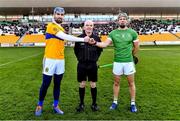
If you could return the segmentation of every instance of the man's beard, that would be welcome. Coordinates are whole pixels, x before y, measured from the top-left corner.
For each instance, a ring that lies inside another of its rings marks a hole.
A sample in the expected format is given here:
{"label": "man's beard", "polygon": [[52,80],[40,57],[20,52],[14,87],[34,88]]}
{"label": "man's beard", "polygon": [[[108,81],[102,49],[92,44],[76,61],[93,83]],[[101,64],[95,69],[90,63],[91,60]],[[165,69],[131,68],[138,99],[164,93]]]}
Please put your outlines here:
{"label": "man's beard", "polygon": [[62,19],[60,18],[56,19],[55,18],[55,22],[59,24],[63,23],[62,22]]}
{"label": "man's beard", "polygon": [[126,25],[125,24],[121,24],[120,27],[121,29],[122,27],[122,29],[126,27]]}

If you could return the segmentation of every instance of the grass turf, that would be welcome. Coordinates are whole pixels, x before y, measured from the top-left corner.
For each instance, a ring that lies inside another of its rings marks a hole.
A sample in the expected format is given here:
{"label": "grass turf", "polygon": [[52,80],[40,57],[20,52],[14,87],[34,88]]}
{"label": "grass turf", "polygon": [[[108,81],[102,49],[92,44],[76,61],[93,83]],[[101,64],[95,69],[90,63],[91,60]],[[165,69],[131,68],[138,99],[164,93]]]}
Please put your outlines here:
{"label": "grass turf", "polygon": [[[135,78],[137,93],[136,100],[138,108],[138,113],[130,113],[129,108],[130,100],[128,84],[124,76],[122,79],[119,99],[119,104],[118,109],[114,111],[110,111],[109,108],[112,102],[113,91],[112,88],[113,82],[112,67],[108,67],[99,69],[99,73],[97,85],[98,93],[98,97],[97,101],[101,111],[96,112],[92,112],[90,108],[91,101],[90,86],[87,82],[85,100],[85,112],[76,114],[75,109],[78,104],[79,99],[78,92],[78,83],[76,79],[76,66],[77,62],[72,48],[66,48],[65,52],[66,60],[66,71],[61,84],[61,98],[60,107],[66,113],[63,115],[57,115],[53,114],[52,109],[53,98],[52,93],[53,82],[48,90],[43,109],[43,115],[40,117],[35,117],[34,112],[38,99],[39,88],[41,84],[42,76],[42,61],[44,48],[0,48],[0,86],[1,84],[0,93],[0,119],[3,120],[59,120],[118,120],[163,120],[167,119],[176,120],[180,120],[180,112],[179,108],[180,104],[180,53],[180,46],[143,46],[138,54],[139,62],[136,66],[137,73]],[[112,63],[113,57],[113,47],[109,47],[104,50],[98,62],[99,65],[110,63]]]}

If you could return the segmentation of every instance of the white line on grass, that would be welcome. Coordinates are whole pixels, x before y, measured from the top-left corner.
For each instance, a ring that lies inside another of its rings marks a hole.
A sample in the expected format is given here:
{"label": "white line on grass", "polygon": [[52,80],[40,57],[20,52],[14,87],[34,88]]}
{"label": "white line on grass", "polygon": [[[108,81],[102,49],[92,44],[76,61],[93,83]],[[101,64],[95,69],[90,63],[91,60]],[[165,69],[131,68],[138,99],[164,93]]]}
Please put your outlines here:
{"label": "white line on grass", "polygon": [[42,52],[40,53],[29,56],[27,56],[17,60],[8,62],[0,65],[0,67],[14,63],[22,61],[28,59],[32,57],[38,56],[38,55],[42,54]]}

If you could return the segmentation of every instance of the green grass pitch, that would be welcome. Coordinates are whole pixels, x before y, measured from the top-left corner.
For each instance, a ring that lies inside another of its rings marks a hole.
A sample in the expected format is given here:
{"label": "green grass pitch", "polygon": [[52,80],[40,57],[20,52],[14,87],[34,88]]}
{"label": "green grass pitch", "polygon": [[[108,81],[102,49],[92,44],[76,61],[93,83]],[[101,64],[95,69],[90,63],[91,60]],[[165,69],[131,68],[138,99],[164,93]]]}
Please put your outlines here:
{"label": "green grass pitch", "polygon": [[[38,99],[39,88],[42,80],[42,61],[44,48],[0,48],[0,120],[68,120],[66,119],[73,120],[163,120],[167,119],[174,120],[180,120],[180,46],[142,46],[138,54],[139,62],[136,66],[137,73],[135,78],[137,93],[136,100],[138,109],[138,113],[133,114],[129,110],[130,99],[128,85],[125,77],[122,78],[119,99],[119,104],[118,109],[114,111],[110,111],[109,108],[112,102],[113,92],[112,88],[113,82],[112,67],[108,67],[99,69],[97,86],[98,92],[97,102],[100,107],[100,111],[96,112],[92,112],[90,108],[91,101],[90,86],[87,82],[85,100],[85,112],[81,113],[76,113],[75,110],[79,100],[78,91],[78,83],[76,79],[76,66],[77,62],[72,48],[67,47],[65,51],[66,65],[66,71],[61,84],[60,108],[66,113],[63,115],[53,115],[52,106],[53,99],[52,92],[53,83],[51,83],[47,93],[43,109],[43,115],[40,117],[35,117],[34,112]],[[105,48],[98,62],[99,65],[112,63],[113,57],[113,47]]]}

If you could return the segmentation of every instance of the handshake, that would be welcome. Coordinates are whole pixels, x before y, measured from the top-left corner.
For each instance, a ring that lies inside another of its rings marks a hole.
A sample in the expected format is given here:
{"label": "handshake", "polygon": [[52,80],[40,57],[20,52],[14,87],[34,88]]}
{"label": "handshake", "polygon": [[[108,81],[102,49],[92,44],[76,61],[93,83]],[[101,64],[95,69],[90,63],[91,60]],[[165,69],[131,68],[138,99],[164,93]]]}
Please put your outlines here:
{"label": "handshake", "polygon": [[87,36],[84,38],[84,42],[86,42],[92,45],[95,45],[96,43],[97,42],[93,39],[95,38],[89,38],[91,37]]}

